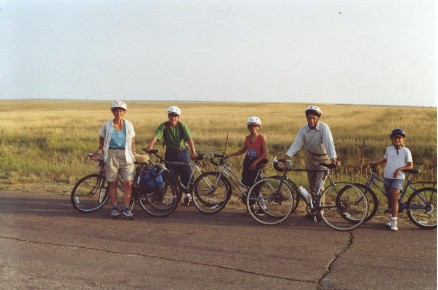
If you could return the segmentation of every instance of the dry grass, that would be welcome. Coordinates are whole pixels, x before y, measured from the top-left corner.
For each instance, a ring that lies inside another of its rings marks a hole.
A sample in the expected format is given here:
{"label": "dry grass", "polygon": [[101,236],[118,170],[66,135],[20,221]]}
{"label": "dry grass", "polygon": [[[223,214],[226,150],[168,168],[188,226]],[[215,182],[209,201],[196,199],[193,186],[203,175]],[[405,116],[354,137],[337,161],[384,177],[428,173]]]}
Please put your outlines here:
{"label": "dry grass", "polygon": [[[94,164],[85,161],[85,154],[98,148],[98,131],[104,122],[111,119],[110,102],[80,101],[0,101],[0,189],[22,189],[38,191],[57,191],[63,193],[68,193],[78,178],[94,170]],[[307,104],[262,103],[195,103],[128,102],[127,119],[133,122],[137,133],[136,142],[140,148],[145,146],[159,123],[167,121],[166,108],[176,104],[183,110],[181,121],[189,125],[199,152],[222,152],[228,134],[228,152],[236,150],[241,146],[244,138],[248,133],[245,123],[248,116],[257,115],[263,120],[262,133],[267,139],[271,159],[276,153],[286,151],[291,144],[298,129],[306,123],[303,111]],[[323,111],[322,121],[330,125],[340,159],[344,166],[339,170],[337,178],[347,180],[360,180],[361,145],[364,141],[364,161],[380,159],[389,143],[388,135],[393,128],[400,127],[407,131],[406,145],[413,153],[415,165],[423,170],[423,179],[436,180],[437,108],[399,107],[344,105],[320,105]],[[241,158],[232,158],[232,166],[240,173]],[[296,159],[297,166],[302,166],[301,153]],[[163,149],[159,143],[155,149]]]}

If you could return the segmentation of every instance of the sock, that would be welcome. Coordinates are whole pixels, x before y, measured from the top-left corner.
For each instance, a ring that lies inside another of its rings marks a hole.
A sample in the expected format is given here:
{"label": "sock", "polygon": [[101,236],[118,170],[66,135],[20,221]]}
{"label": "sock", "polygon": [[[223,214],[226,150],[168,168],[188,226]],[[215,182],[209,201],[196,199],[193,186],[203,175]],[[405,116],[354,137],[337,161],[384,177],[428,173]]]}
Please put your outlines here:
{"label": "sock", "polygon": [[122,211],[125,211],[129,209],[129,206],[125,205],[122,206]]}
{"label": "sock", "polygon": [[113,205],[112,208],[113,209],[118,209],[118,206],[117,205]]}

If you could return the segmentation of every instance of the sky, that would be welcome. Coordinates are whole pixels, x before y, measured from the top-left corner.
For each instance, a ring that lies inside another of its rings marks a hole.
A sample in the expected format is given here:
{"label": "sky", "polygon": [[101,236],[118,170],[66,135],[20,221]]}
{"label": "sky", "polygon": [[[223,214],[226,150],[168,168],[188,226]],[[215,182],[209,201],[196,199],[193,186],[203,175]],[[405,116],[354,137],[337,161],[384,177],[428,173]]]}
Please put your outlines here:
{"label": "sky", "polygon": [[45,99],[179,101],[303,102],[311,104],[327,103],[417,106],[437,106],[437,46],[437,8],[434,0],[205,0],[67,0],[0,0],[0,99]]}

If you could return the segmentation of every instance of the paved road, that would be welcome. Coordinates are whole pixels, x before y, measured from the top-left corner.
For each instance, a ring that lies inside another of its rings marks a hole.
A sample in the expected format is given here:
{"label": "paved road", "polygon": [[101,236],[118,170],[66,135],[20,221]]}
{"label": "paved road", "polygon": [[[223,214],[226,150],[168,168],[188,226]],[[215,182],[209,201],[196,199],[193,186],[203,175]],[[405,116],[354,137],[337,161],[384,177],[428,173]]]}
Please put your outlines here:
{"label": "paved road", "polygon": [[91,214],[81,214],[72,208],[68,196],[38,195],[0,191],[0,284],[2,289],[97,289],[242,289],[437,289],[436,230],[426,231],[409,224],[403,224],[398,232],[389,232],[382,223],[370,222],[351,232],[336,232],[322,223],[314,223],[299,216],[293,216],[278,226],[265,226],[258,224],[241,210],[228,210],[212,216],[203,215],[194,208],[179,207],[170,217],[158,218],[149,216],[138,207],[134,209],[135,221],[110,220],[108,207]]}

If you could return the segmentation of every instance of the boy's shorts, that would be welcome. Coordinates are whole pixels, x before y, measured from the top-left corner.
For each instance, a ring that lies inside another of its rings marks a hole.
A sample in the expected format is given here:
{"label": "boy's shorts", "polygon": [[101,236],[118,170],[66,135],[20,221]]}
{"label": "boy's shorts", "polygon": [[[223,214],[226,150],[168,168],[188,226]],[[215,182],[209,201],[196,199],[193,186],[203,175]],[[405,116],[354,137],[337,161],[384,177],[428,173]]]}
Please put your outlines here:
{"label": "boy's shorts", "polygon": [[122,181],[129,180],[133,180],[134,176],[135,168],[135,164],[127,164],[125,153],[125,149],[109,149],[107,159],[105,163],[105,172],[106,178],[108,182],[112,182],[117,181],[120,173]]}
{"label": "boy's shorts", "polygon": [[396,189],[402,190],[403,188],[403,183],[404,179],[394,179],[384,178],[385,185],[385,189],[387,190]]}

